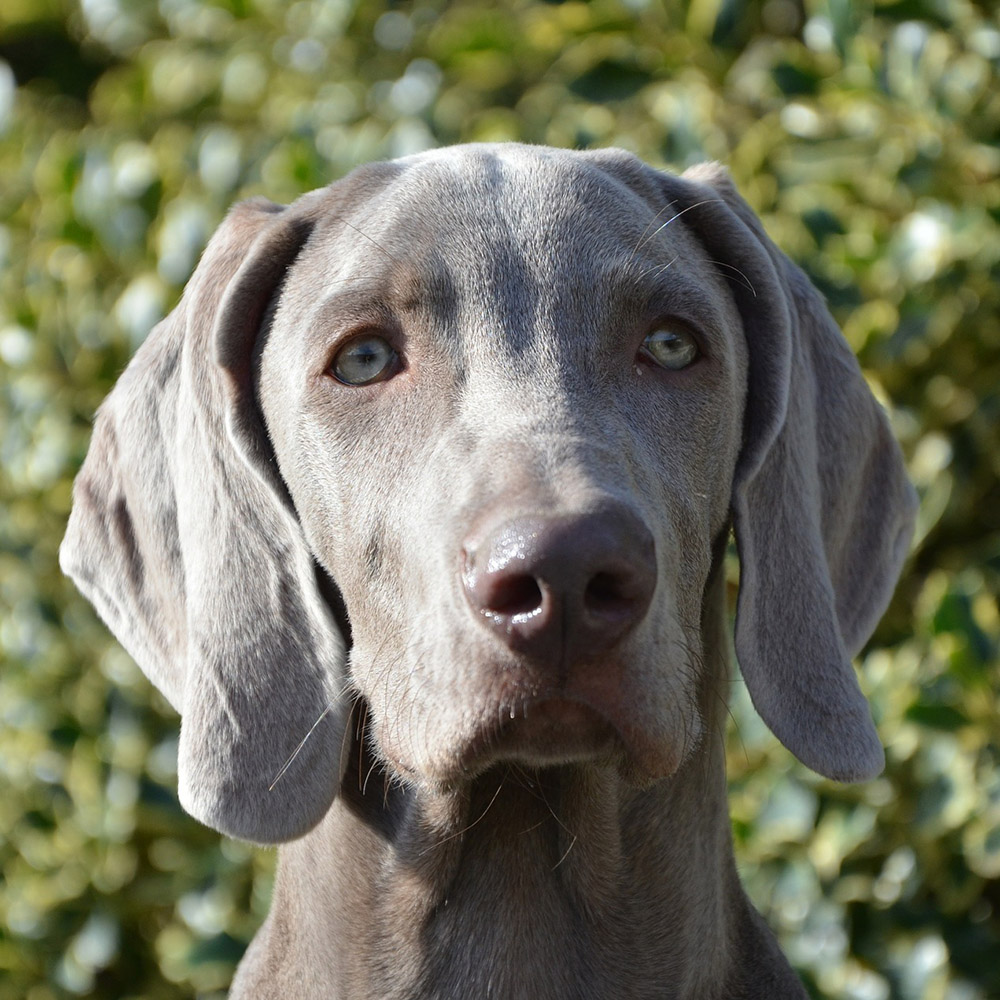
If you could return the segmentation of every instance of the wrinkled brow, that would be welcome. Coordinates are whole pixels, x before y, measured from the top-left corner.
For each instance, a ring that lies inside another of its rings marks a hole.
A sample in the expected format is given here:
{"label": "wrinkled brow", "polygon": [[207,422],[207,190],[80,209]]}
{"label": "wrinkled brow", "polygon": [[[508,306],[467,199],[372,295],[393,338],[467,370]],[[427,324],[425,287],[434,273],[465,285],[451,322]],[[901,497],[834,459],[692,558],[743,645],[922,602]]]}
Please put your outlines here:
{"label": "wrinkled brow", "polygon": [[695,322],[709,333],[724,329],[730,321],[730,314],[724,304],[732,299],[727,288],[727,276],[716,269],[710,261],[686,252],[673,252],[669,248],[655,247],[636,254],[621,254],[612,260],[601,264],[579,276],[578,289],[583,294],[590,295],[602,301],[605,314],[634,317],[640,321],[674,316]]}
{"label": "wrinkled brow", "polygon": [[[552,283],[535,284],[535,295],[550,292],[555,300],[579,305],[588,300],[606,323],[614,316],[641,321],[669,315],[684,317],[712,330],[724,327],[727,317],[719,305],[720,291],[726,296],[726,278],[694,247],[673,248],[654,242],[641,246],[620,244],[602,257],[593,246],[552,261]],[[466,283],[454,274],[443,248],[431,243],[403,250],[396,243],[389,252],[325,279],[326,291],[317,299],[295,296],[302,305],[307,328],[323,340],[352,326],[404,325],[410,319],[452,320],[457,316]]]}
{"label": "wrinkled brow", "polygon": [[294,292],[290,297],[291,319],[309,331],[309,340],[326,339],[349,328],[369,325],[392,327],[411,319],[452,315],[456,309],[457,293],[447,268],[426,263],[418,268],[405,262],[393,261],[387,265],[336,276],[328,280],[323,293],[311,299]]}

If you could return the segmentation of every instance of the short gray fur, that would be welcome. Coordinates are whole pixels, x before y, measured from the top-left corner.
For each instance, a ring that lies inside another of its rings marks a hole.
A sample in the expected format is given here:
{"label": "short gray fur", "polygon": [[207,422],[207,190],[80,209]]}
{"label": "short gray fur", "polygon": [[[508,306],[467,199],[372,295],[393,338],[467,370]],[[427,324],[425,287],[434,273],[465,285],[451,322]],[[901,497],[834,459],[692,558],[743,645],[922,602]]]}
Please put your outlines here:
{"label": "short gray fur", "polygon": [[[732,528],[742,563],[734,649],[755,706],[778,738],[807,766],[835,780],[866,780],[882,770],[883,752],[851,663],[886,606],[908,547],[916,503],[886,419],[816,290],[773,244],[721,168],[707,164],[676,178],[619,151],[572,152],[510,144],[458,146],[362,169],[283,208],[259,199],[236,206],[212,239],[178,306],[149,336],[99,412],[62,551],[62,564],[133,657],[181,714],[179,794],[188,812],[227,835],[282,845],[271,913],[238,970],[233,998],[792,998],[806,995],[736,879],[725,798],[723,734],[730,671],[722,557]],[[549,601],[547,559],[567,580],[602,532],[624,539],[605,560],[624,582],[598,611],[633,608],[612,630],[536,637],[550,611],[493,612],[482,580],[507,583],[521,562]],[[336,345],[362,330],[384,333],[406,361],[397,376],[371,386],[343,386],[327,373]],[[661,371],[640,356],[644,334],[665,321],[696,331],[704,357],[684,371]]]}

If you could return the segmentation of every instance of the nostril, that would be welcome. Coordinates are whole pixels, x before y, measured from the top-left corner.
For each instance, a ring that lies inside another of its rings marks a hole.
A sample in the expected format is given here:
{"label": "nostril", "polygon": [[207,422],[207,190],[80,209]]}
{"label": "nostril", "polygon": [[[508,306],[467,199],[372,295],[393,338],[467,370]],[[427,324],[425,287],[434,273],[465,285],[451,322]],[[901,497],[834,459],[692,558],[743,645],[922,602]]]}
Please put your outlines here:
{"label": "nostril", "polygon": [[626,610],[633,602],[625,582],[619,575],[609,572],[599,572],[593,576],[586,586],[584,594],[584,606],[589,611],[598,613],[612,611]]}
{"label": "nostril", "polygon": [[461,575],[465,598],[480,620],[512,651],[544,664],[569,666],[599,656],[616,644],[644,619],[656,586],[656,565],[653,538],[643,522],[632,512],[609,502],[607,507],[581,514],[524,516],[504,522],[488,534],[461,548]]}
{"label": "nostril", "polygon": [[490,614],[511,618],[529,615],[541,609],[543,602],[543,596],[539,583],[530,575],[524,574],[502,576],[492,580],[488,600],[484,602],[483,611]]}

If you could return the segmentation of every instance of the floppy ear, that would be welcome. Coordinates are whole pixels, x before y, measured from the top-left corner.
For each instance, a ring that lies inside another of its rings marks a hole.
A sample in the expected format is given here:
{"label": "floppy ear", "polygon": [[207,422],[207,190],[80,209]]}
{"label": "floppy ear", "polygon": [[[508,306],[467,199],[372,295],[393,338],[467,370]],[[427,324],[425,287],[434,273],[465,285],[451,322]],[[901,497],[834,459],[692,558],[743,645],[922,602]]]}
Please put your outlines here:
{"label": "floppy ear", "polygon": [[[313,561],[277,470],[252,394],[251,361],[262,317],[320,214],[326,192],[315,192],[286,209],[261,200],[238,205],[216,232],[175,310],[149,336],[99,411],[89,453],[74,486],[74,503],[60,561],[127,650],[182,715],[179,755],[179,795],[189,813],[224,833],[259,842],[277,842],[302,835],[325,814],[340,783],[347,707],[343,699],[345,646],[317,586]],[[275,784],[284,763],[308,735],[291,766]]]}
{"label": "floppy ear", "polygon": [[912,533],[916,499],[885,416],[866,385],[853,354],[812,284],[772,243],[721,167],[707,164],[666,182],[669,197],[728,279],[742,316],[749,352],[749,370],[743,446],[733,482],[732,511],[741,567],[735,639],[737,657],[756,709],[779,739],[806,765],[828,777],[844,781],[868,779],[881,771],[885,757],[850,661],[870,635],[891,597]]}

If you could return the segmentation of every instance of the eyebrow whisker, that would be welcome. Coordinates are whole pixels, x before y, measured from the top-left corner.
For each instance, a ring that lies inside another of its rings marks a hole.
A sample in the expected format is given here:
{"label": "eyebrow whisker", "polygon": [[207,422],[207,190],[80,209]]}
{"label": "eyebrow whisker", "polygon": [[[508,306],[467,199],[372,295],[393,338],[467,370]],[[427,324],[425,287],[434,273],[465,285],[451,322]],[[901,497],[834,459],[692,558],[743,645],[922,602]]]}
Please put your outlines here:
{"label": "eyebrow whisker", "polygon": [[[717,260],[710,260],[710,263],[718,267],[723,268],[736,273],[742,280],[741,284],[756,298],[757,294],[756,290],[746,273],[736,266],[726,262]],[[725,277],[732,277],[732,275],[725,275]]]}
{"label": "eyebrow whisker", "polygon": [[[648,234],[649,228],[659,217],[665,209],[661,209],[647,227],[629,258],[629,262],[639,250],[669,225],[688,212],[698,207],[717,202],[722,203],[722,198],[709,198],[694,203],[675,213],[672,217]],[[673,203],[669,203],[667,207],[673,208]]]}
{"label": "eyebrow whisker", "polygon": [[357,226],[352,223],[342,216],[338,216],[338,221],[361,237],[367,240],[392,261],[397,264],[401,263],[398,259],[376,240]]}

